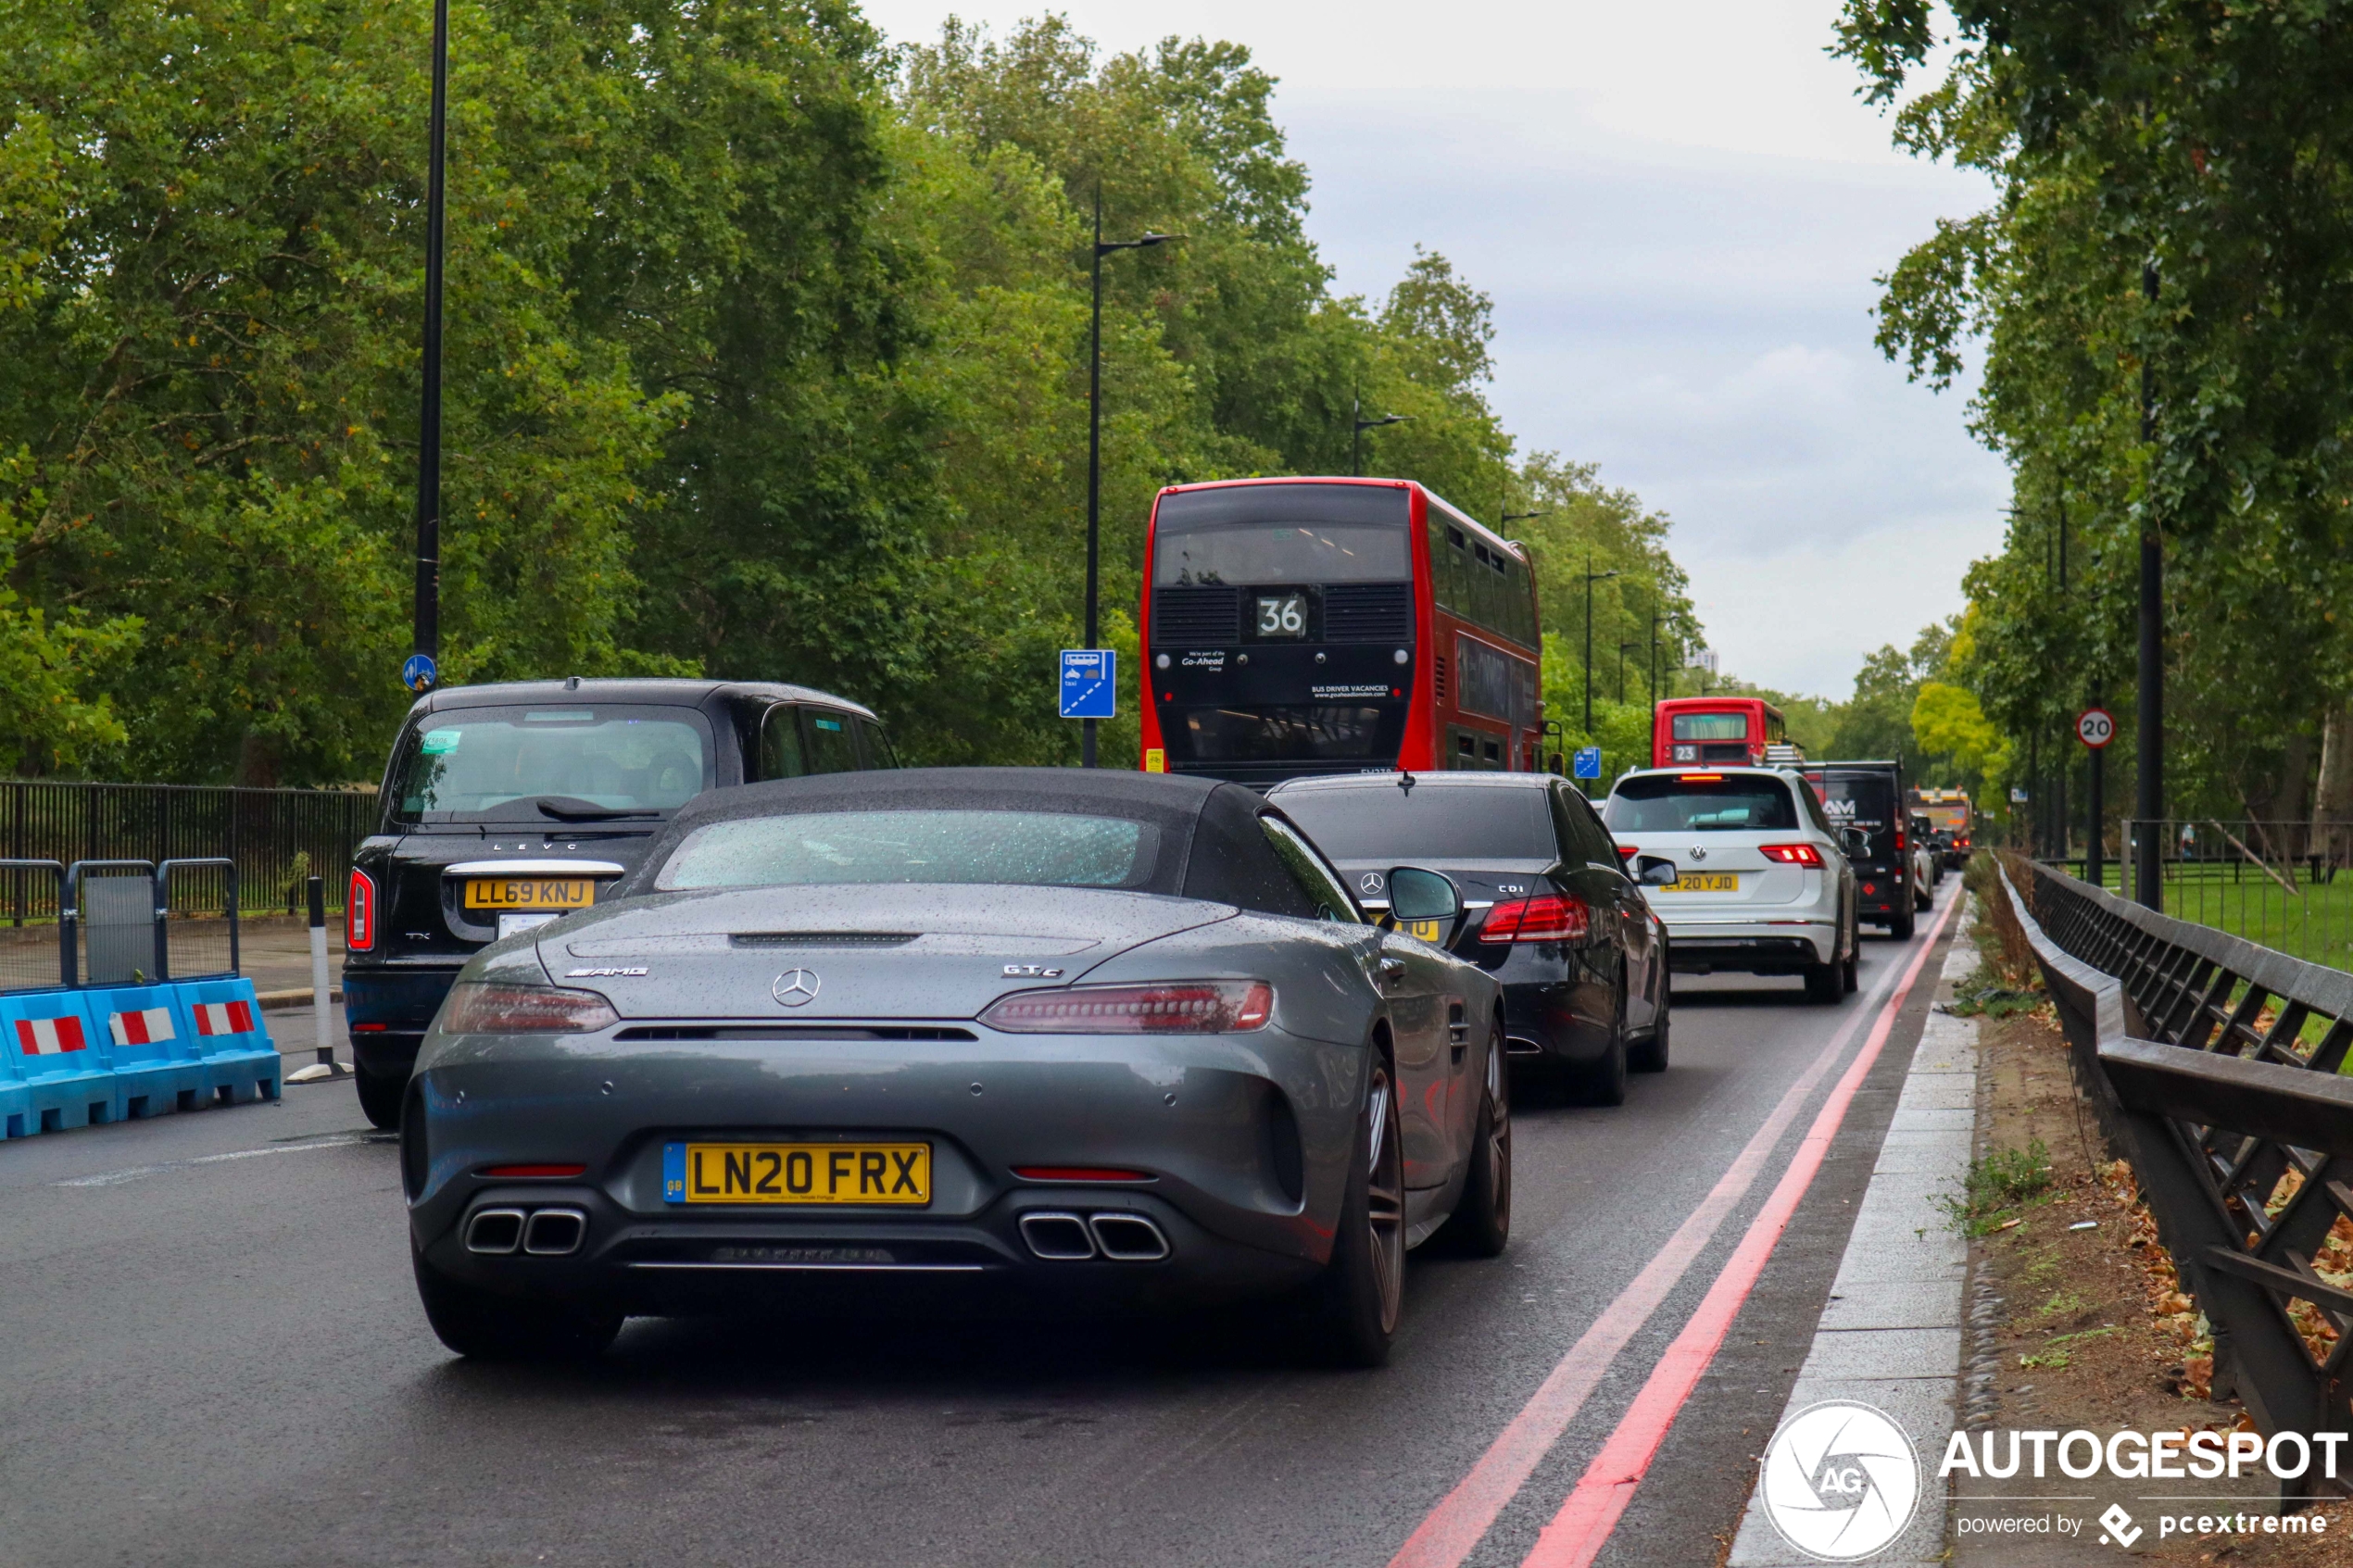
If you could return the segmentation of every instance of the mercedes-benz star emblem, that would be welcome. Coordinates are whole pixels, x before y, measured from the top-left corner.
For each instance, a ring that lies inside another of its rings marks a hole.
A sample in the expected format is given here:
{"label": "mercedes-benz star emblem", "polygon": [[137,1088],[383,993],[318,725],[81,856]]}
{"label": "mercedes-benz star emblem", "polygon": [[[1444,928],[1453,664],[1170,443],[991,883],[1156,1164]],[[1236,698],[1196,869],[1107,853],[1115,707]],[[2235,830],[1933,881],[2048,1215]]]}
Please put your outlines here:
{"label": "mercedes-benz star emblem", "polygon": [[1359,886],[1362,893],[1372,894],[1380,892],[1386,884],[1382,873],[1376,872],[1367,872],[1360,880]]}
{"label": "mercedes-benz star emblem", "polygon": [[1706,850],[1701,847],[1693,847],[1689,851],[1689,859],[1695,862],[1703,860],[1706,858]]}
{"label": "mercedes-benz star emblem", "polygon": [[821,979],[814,972],[805,969],[796,969],[778,975],[772,985],[772,994],[778,1002],[786,1007],[804,1007],[817,997]]}

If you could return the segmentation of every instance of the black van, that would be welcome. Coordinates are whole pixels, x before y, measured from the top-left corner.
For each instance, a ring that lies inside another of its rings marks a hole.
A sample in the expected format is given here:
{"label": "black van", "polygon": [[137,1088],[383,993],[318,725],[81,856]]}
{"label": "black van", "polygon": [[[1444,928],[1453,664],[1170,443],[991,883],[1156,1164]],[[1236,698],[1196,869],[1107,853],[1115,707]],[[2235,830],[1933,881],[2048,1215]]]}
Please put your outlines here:
{"label": "black van", "polygon": [[1894,759],[1810,762],[1803,769],[1833,827],[1862,829],[1869,847],[1850,859],[1856,880],[1857,921],[1885,925],[1895,939],[1909,940],[1917,927],[1900,762]]}
{"label": "black van", "polygon": [[384,775],[380,829],[358,847],[348,892],[344,992],[361,1108],[377,1127],[393,1126],[420,1043],[460,965],[488,941],[585,906],[631,869],[675,809],[706,789],[776,778],[898,766],[881,725],[870,709],[825,693],[778,683],[578,679],[445,688],[419,699],[402,724]]}

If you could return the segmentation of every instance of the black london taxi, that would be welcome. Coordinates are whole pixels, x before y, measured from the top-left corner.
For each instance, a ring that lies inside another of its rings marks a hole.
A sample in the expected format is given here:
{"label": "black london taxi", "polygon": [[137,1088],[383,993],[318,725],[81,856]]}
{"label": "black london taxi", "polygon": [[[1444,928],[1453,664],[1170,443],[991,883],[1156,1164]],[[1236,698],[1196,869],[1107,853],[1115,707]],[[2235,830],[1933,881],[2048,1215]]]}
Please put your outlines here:
{"label": "black london taxi", "polygon": [[578,678],[443,688],[420,698],[402,723],[385,771],[380,829],[358,847],[347,893],[344,993],[359,1100],[372,1124],[393,1127],[421,1040],[463,962],[488,941],[586,906],[633,869],[674,810],[705,790],[771,779],[898,766],[880,721],[866,707],[826,693],[780,683]]}

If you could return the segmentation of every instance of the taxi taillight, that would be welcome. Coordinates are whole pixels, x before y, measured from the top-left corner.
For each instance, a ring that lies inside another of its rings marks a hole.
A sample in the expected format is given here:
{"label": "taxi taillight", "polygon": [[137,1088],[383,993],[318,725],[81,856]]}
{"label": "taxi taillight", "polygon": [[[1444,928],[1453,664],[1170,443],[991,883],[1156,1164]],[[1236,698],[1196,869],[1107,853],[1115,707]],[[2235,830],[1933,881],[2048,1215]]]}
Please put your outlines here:
{"label": "taxi taillight", "polygon": [[372,949],[376,933],[375,904],[376,889],[371,878],[362,870],[354,867],[350,874],[346,904],[346,947],[348,951],[365,952]]}

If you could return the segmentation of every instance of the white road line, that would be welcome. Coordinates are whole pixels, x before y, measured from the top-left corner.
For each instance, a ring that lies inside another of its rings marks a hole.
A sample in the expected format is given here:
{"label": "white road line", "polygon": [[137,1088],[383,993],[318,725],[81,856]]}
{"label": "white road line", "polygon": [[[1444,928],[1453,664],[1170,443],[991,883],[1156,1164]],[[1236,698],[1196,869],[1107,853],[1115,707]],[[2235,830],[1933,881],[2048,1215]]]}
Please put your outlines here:
{"label": "white road line", "polygon": [[55,1187],[82,1188],[112,1186],[175,1170],[267,1156],[383,1141],[360,1135],[338,1135],[300,1143],[237,1150],[155,1164],[145,1165],[51,1183]]}

